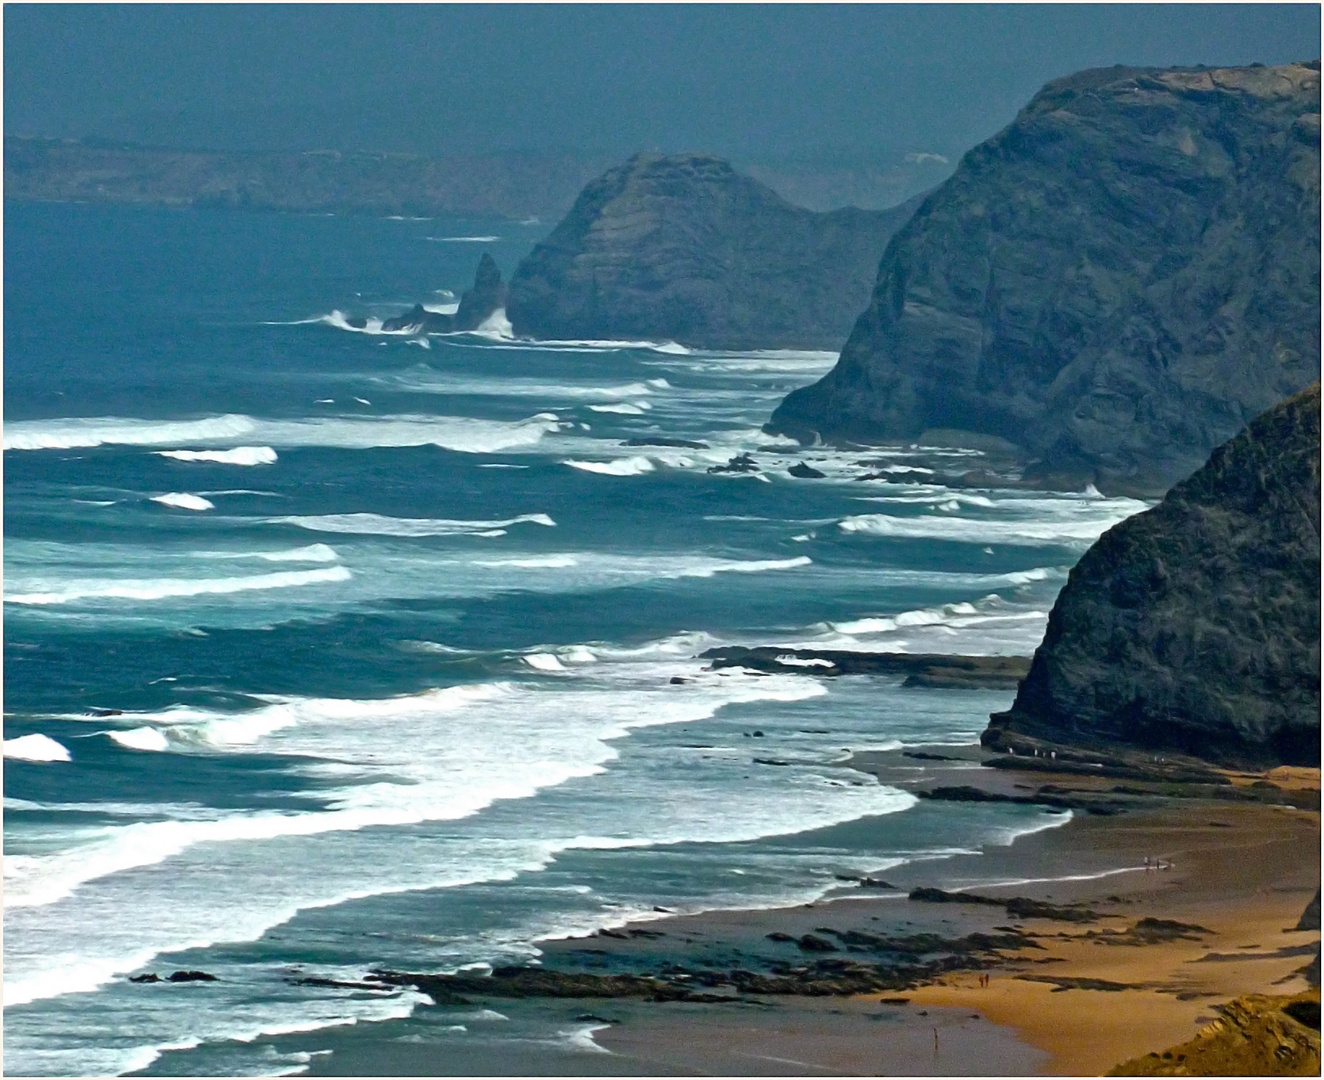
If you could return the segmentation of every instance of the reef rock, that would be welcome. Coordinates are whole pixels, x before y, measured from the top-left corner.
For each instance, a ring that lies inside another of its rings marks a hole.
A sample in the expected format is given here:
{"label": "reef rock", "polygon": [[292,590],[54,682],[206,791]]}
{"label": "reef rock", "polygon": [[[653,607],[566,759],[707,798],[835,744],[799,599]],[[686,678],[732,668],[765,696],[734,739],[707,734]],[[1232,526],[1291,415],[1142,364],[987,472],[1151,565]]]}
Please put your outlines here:
{"label": "reef rock", "polygon": [[499,269],[490,254],[484,253],[480,260],[472,288],[464,293],[454,316],[431,311],[418,304],[404,315],[385,321],[381,328],[388,332],[412,331],[425,334],[469,331],[477,329],[495,313],[504,307],[506,302],[506,289]]}
{"label": "reef rock", "polygon": [[1239,435],[1215,450],[1205,466],[1173,488],[1160,504],[1113,527],[1090,548],[1072,571],[1049,616],[1046,634],[1009,712],[995,714],[981,741],[992,749],[1016,748],[1019,739],[1112,752],[1128,746],[1157,754],[1172,752],[1238,768],[1320,765],[1320,391],[1317,383],[1257,418]]}
{"label": "reef rock", "polygon": [[692,154],[666,157],[642,153],[590,183],[558,226],[518,267],[511,280],[508,313],[516,335],[547,339],[669,340],[707,348],[840,348],[869,295],[879,260],[891,234],[909,217],[919,199],[880,212],[847,208],[821,213],[798,207],[716,157]]}
{"label": "reef rock", "polygon": [[1261,411],[1320,377],[1320,86],[1318,61],[1274,67],[1175,69],[1111,68],[1084,72],[1049,83],[1005,130],[969,152],[951,178],[927,198],[887,247],[869,306],[856,324],[835,368],[817,383],[788,395],[768,425],[776,433],[871,443],[916,439],[932,429],[996,436],[1018,445],[1042,483],[1094,483],[1105,492],[1161,494]]}

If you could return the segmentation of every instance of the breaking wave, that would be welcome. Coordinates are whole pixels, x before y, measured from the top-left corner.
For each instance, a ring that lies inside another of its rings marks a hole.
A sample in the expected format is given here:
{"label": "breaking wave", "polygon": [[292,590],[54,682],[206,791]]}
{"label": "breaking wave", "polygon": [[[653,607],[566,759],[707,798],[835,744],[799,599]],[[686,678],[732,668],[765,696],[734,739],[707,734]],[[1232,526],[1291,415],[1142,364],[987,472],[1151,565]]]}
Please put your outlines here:
{"label": "breaking wave", "polygon": [[272,448],[263,446],[241,446],[229,450],[213,451],[195,451],[185,450],[155,451],[161,457],[188,462],[204,462],[242,466],[253,466],[273,464],[277,461],[277,454]]}
{"label": "breaking wave", "polygon": [[540,413],[522,420],[511,422],[459,417],[406,415],[369,417],[357,416],[319,417],[289,420],[263,419],[234,413],[195,421],[157,421],[110,417],[12,422],[4,427],[4,450],[26,450],[90,448],[106,445],[152,446],[194,442],[227,442],[249,437],[269,445],[258,449],[309,447],[367,449],[434,445],[454,452],[489,453],[532,446],[562,425],[554,414]]}
{"label": "breaking wave", "polygon": [[351,513],[345,514],[306,516],[289,516],[266,519],[273,524],[287,524],[314,531],[359,535],[377,535],[407,537],[445,536],[454,535],[483,535],[518,524],[528,523],[554,527],[557,523],[544,513],[525,514],[510,519],[486,521],[476,520],[396,518],[372,513]]}
{"label": "breaking wave", "polygon": [[63,583],[56,589],[7,595],[4,602],[23,605],[56,605],[82,600],[121,599],[150,601],[195,596],[228,594],[254,590],[276,589],[345,581],[353,575],[346,567],[338,565],[321,569],[279,572],[252,576],[210,579],[120,579],[71,581]]}

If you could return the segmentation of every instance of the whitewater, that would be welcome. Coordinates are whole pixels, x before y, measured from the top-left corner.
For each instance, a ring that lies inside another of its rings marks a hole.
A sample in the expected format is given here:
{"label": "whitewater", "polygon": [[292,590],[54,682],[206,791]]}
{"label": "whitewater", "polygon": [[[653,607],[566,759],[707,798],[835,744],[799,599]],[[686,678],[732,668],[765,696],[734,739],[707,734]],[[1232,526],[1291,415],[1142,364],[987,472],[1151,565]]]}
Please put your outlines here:
{"label": "whitewater", "polygon": [[[11,1074],[269,1074],[305,1071],[349,1025],[391,1041],[434,1006],[415,991],[337,989],[377,967],[449,971],[539,960],[539,940],[675,913],[805,903],[842,890],[840,877],[1004,843],[1063,818],[1018,804],[969,805],[938,814],[905,791],[845,767],[854,751],[971,743],[1007,692],[906,688],[894,677],[826,677],[808,660],[793,675],[709,669],[703,651],[732,644],[873,651],[1027,655],[1039,641],[1054,597],[1086,545],[1145,504],[1079,492],[943,484],[942,477],[988,466],[978,450],[901,444],[848,450],[800,445],[760,430],[780,398],[831,368],[829,352],[708,352],[663,341],[519,341],[499,319],[479,333],[425,337],[372,331],[414,303],[461,292],[484,250],[508,273],[546,227],[480,219],[375,221],[266,215],[238,234],[224,212],[17,204],[9,212],[5,407],[5,1064]],[[542,1039],[526,1016],[470,1010],[451,1019],[446,1039]],[[215,982],[142,984],[131,976],[207,971]],[[583,1024],[552,1039],[558,1054],[590,1052]],[[720,471],[746,453],[754,471]],[[789,474],[802,461],[822,477]]]}

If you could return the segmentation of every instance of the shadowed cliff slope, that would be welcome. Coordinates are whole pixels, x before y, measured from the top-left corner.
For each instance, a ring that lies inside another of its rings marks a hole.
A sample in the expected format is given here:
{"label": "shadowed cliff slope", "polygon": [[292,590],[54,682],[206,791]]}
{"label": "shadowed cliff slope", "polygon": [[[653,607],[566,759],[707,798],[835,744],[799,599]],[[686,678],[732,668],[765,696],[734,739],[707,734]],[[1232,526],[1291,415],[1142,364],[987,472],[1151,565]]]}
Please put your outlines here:
{"label": "shadowed cliff slope", "polygon": [[1161,493],[1262,410],[1320,377],[1319,64],[1210,70],[1102,68],[1048,83],[1007,129],[967,154],[954,176],[928,198],[888,245],[869,307],[858,320],[837,366],[819,382],[790,394],[771,419],[770,430],[868,442],[917,437],[928,428],[960,429],[998,436],[1022,446],[1044,480],[1093,481],[1104,491]]}
{"label": "shadowed cliff slope", "polygon": [[894,230],[908,218],[918,200],[882,212],[846,208],[821,214],[793,205],[757,181],[736,172],[727,162],[706,155],[639,155],[589,184],[556,229],[522,262],[511,279],[507,312],[516,334],[546,339],[672,339],[684,344],[720,348],[839,348],[868,298],[880,256]]}
{"label": "shadowed cliff slope", "polygon": [[1318,766],[1320,757],[1320,393],[1318,383],[1257,418],[1240,434],[1214,451],[1205,467],[1172,489],[1160,505],[1112,527],[1075,566],[1049,617],[1047,631],[1010,710],[994,716],[981,741],[996,750],[1016,746],[1018,737],[1106,751],[1126,746],[1187,754],[1224,765],[1259,768],[1282,764]]}

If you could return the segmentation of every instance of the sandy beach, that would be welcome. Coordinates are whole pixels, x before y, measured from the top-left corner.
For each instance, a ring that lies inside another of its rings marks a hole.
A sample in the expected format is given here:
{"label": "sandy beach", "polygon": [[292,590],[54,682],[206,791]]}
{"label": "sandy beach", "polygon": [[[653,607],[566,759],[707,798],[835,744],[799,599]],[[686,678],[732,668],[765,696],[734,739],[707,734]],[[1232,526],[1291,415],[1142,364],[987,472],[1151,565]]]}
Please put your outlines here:
{"label": "sandy beach", "polygon": [[[707,1000],[651,1001],[637,994],[574,997],[559,991],[514,1001],[496,994],[480,1003],[496,1009],[541,1010],[550,1020],[581,1023],[580,1044],[599,1052],[528,1059],[526,1071],[604,1075],[1100,1075],[1126,1061],[1182,1044],[1219,1017],[1219,1006],[1247,994],[1283,996],[1311,989],[1302,971],[1318,951],[1319,931],[1294,929],[1320,883],[1320,823],[1317,809],[1237,799],[1164,796],[1137,792],[1124,812],[1073,812],[1068,822],[974,854],[916,861],[884,871],[886,888],[849,886],[818,903],[783,909],[716,912],[609,928],[590,937],[542,942],[544,972],[640,973],[706,971]],[[947,969],[897,990],[857,994],[818,989],[786,993],[752,993],[737,986],[742,970],[800,971],[827,956],[848,967],[866,948],[851,942],[914,941],[927,935],[959,953]],[[1042,787],[1102,798],[1117,785],[1098,779],[982,768],[973,749],[947,758],[943,776],[997,795]],[[1309,806],[1318,770],[1279,770],[1270,776],[1234,776],[1232,788],[1269,783]],[[424,1041],[394,1050],[397,1073],[455,1073],[461,1062],[439,1060]],[[934,786],[934,772],[917,782],[911,760],[883,751],[851,762],[890,781],[909,768],[912,784]],[[367,1059],[341,1050],[313,1062],[313,1073],[351,1073]],[[918,888],[960,891],[983,902],[911,900]],[[469,1071],[511,1072],[515,1066],[471,1061]]]}
{"label": "sandy beach", "polygon": [[[1079,817],[1063,827],[1025,837],[1010,847],[933,865],[898,868],[888,879],[903,889],[927,884],[960,888],[980,878],[1018,883],[977,888],[981,896],[1014,895],[1089,906],[1102,916],[1088,924],[1029,918],[1016,921],[1043,947],[1011,953],[981,987],[979,972],[956,972],[905,994],[907,1004],[887,1006],[894,1014],[886,1039],[839,1038],[808,1022],[803,1005],[779,1006],[795,1015],[790,1025],[760,1016],[740,1023],[714,1020],[696,1030],[692,1016],[673,1022],[659,1011],[641,1024],[615,1026],[595,1036],[609,1050],[709,1072],[752,1073],[753,1053],[794,1058],[810,1073],[1021,1074],[1099,1075],[1125,1060],[1183,1042],[1216,1016],[1212,1006],[1248,993],[1285,994],[1308,989],[1300,970],[1319,939],[1318,931],[1292,931],[1319,883],[1319,819],[1317,813],[1276,807],[1210,805],[1202,801],[1107,818]],[[803,933],[808,924],[846,927],[886,918],[928,925],[940,909],[947,929],[992,928],[1007,921],[1001,909],[853,897],[796,911],[730,913],[684,921],[686,935],[749,936],[753,931]],[[1141,918],[1169,920],[1206,929],[1173,940],[1146,942],[1127,934]],[[852,998],[847,1014],[896,995]],[[1142,860],[1151,852],[1173,868],[1145,871]],[[930,1029],[937,1026],[941,1040],[935,1060]],[[1100,988],[1070,986],[1074,980],[1097,980]]]}

